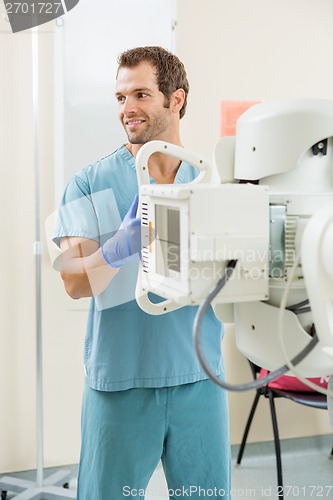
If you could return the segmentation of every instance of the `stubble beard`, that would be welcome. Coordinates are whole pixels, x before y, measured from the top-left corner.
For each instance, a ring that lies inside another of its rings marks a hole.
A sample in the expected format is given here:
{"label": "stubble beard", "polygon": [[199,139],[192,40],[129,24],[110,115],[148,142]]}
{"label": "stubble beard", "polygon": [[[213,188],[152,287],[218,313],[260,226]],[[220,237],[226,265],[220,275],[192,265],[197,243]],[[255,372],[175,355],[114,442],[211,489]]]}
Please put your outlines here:
{"label": "stubble beard", "polygon": [[156,139],[169,127],[170,119],[170,110],[164,108],[165,113],[153,116],[152,118],[148,118],[144,123],[145,128],[142,132],[134,133],[128,132],[125,128],[128,140],[131,144],[146,144],[146,143]]}

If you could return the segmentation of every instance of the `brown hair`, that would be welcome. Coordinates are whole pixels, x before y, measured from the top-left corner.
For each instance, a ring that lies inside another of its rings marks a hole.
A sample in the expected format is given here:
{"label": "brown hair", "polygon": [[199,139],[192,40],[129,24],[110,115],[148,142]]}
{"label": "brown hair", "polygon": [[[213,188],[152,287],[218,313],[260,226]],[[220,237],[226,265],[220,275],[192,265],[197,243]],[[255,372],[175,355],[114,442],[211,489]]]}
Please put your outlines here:
{"label": "brown hair", "polygon": [[156,70],[156,77],[159,90],[163,93],[166,99],[166,106],[169,106],[172,93],[176,90],[180,88],[184,90],[185,94],[184,104],[180,111],[180,119],[184,116],[186,110],[188,91],[189,93],[189,84],[187,78],[185,67],[178,57],[173,54],[169,51],[159,46],[147,46],[143,47],[137,47],[126,51],[120,54],[118,58],[118,72],[121,67],[133,68],[144,61],[149,62]]}

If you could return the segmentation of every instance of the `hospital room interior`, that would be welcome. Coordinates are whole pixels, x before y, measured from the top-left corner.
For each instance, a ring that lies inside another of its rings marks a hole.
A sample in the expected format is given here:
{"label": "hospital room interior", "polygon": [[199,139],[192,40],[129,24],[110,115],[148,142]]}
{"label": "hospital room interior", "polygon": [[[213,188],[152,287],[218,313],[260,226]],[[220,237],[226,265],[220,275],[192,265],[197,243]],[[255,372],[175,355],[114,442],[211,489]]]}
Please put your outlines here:
{"label": "hospital room interior", "polygon": [[[80,449],[80,427],[82,395],[84,384],[83,351],[90,298],[73,300],[66,294],[61,278],[53,266],[56,251],[51,240],[56,211],[66,184],[75,172],[109,154],[127,139],[119,122],[114,89],[118,54],[135,46],[159,45],[176,54],[185,65],[190,85],[187,113],[181,123],[181,134],[184,148],[212,161],[220,138],[235,136],[238,117],[260,105],[279,103],[319,103],[317,127],[321,128],[320,113],[327,119],[320,102],[326,102],[333,121],[333,2],[329,0],[81,0],[57,19],[13,33],[4,2],[0,4],[1,119],[0,162],[5,189],[2,193],[1,297],[0,370],[0,481],[1,500],[20,499],[76,498],[77,477]],[[326,401],[328,377],[333,373],[333,322],[328,320],[331,329],[323,333],[322,355],[332,359],[332,371],[327,373],[320,369],[308,377],[320,379],[322,384],[318,393],[308,386],[293,394],[266,389],[228,390],[231,450],[232,498],[333,498],[333,432]],[[227,314],[222,349],[225,362],[227,382],[235,386],[252,382],[257,375],[246,354],[237,347],[234,317]],[[161,462],[149,482],[146,498],[153,500],[169,499]],[[327,146],[327,162],[332,154],[333,125],[331,137],[321,137],[327,144],[317,141],[316,162],[323,156],[321,148]],[[255,396],[258,401],[241,458],[240,448]],[[286,149],[281,156],[287,159],[292,138],[290,134],[281,133],[286,139]],[[268,344],[261,349],[259,359],[272,356]],[[278,431],[274,438],[272,412],[274,408]],[[332,304],[333,276],[327,293]],[[276,155],[274,148],[266,157],[274,163]],[[267,331],[276,327],[267,320]],[[303,133],[296,129],[297,141]],[[276,455],[280,445],[280,462]]]}

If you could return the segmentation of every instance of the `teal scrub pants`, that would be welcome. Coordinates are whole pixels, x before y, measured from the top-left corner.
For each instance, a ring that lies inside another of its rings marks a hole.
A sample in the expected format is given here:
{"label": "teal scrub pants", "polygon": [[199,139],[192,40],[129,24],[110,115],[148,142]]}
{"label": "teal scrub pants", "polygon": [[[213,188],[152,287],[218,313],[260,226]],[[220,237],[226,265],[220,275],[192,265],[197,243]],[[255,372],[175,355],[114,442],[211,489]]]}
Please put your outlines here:
{"label": "teal scrub pants", "polygon": [[170,499],[189,498],[229,499],[230,483],[230,455],[228,409],[226,392],[209,380],[161,389],[139,388],[116,392],[95,391],[86,385],[84,393],[82,415],[82,441],[79,471],[77,500],[120,500],[128,498],[143,499],[149,481],[159,461],[162,460]]}

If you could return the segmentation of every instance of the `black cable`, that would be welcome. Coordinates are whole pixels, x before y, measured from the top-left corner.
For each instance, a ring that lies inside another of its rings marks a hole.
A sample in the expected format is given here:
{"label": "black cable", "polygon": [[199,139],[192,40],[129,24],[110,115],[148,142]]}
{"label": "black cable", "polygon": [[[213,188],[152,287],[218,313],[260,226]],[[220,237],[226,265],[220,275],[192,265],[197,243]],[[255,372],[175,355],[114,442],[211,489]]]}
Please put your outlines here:
{"label": "black cable", "polygon": [[293,313],[297,315],[302,314],[309,312],[311,312],[311,307],[302,307],[304,308],[294,309],[296,310],[291,310]]}
{"label": "black cable", "polygon": [[287,310],[289,310],[293,311],[301,308],[309,304],[309,300],[307,299],[296,304],[292,305],[286,307]]}
{"label": "black cable", "polygon": [[[303,314],[309,312],[311,312],[311,308],[309,305],[309,300],[307,299],[296,304],[292,305],[286,307],[286,310],[288,310],[292,312],[297,315]],[[309,307],[304,307],[304,306],[308,306]]]}
{"label": "black cable", "polygon": [[[201,339],[201,327],[203,319],[212,301],[225,285],[232,274],[238,260],[230,260],[227,264],[223,276],[211,292],[207,296],[204,301],[199,307],[194,320],[193,331],[194,340],[196,352],[200,362],[204,370],[211,380],[224,389],[232,391],[240,392],[253,389],[257,390],[262,388],[270,382],[289,371],[289,368],[286,364],[271,372],[266,376],[248,383],[238,384],[230,384],[220,379],[211,369],[205,357],[202,346]],[[297,366],[313,349],[319,341],[316,333],[315,332],[310,341],[301,352],[296,355],[291,361],[293,366]]]}

